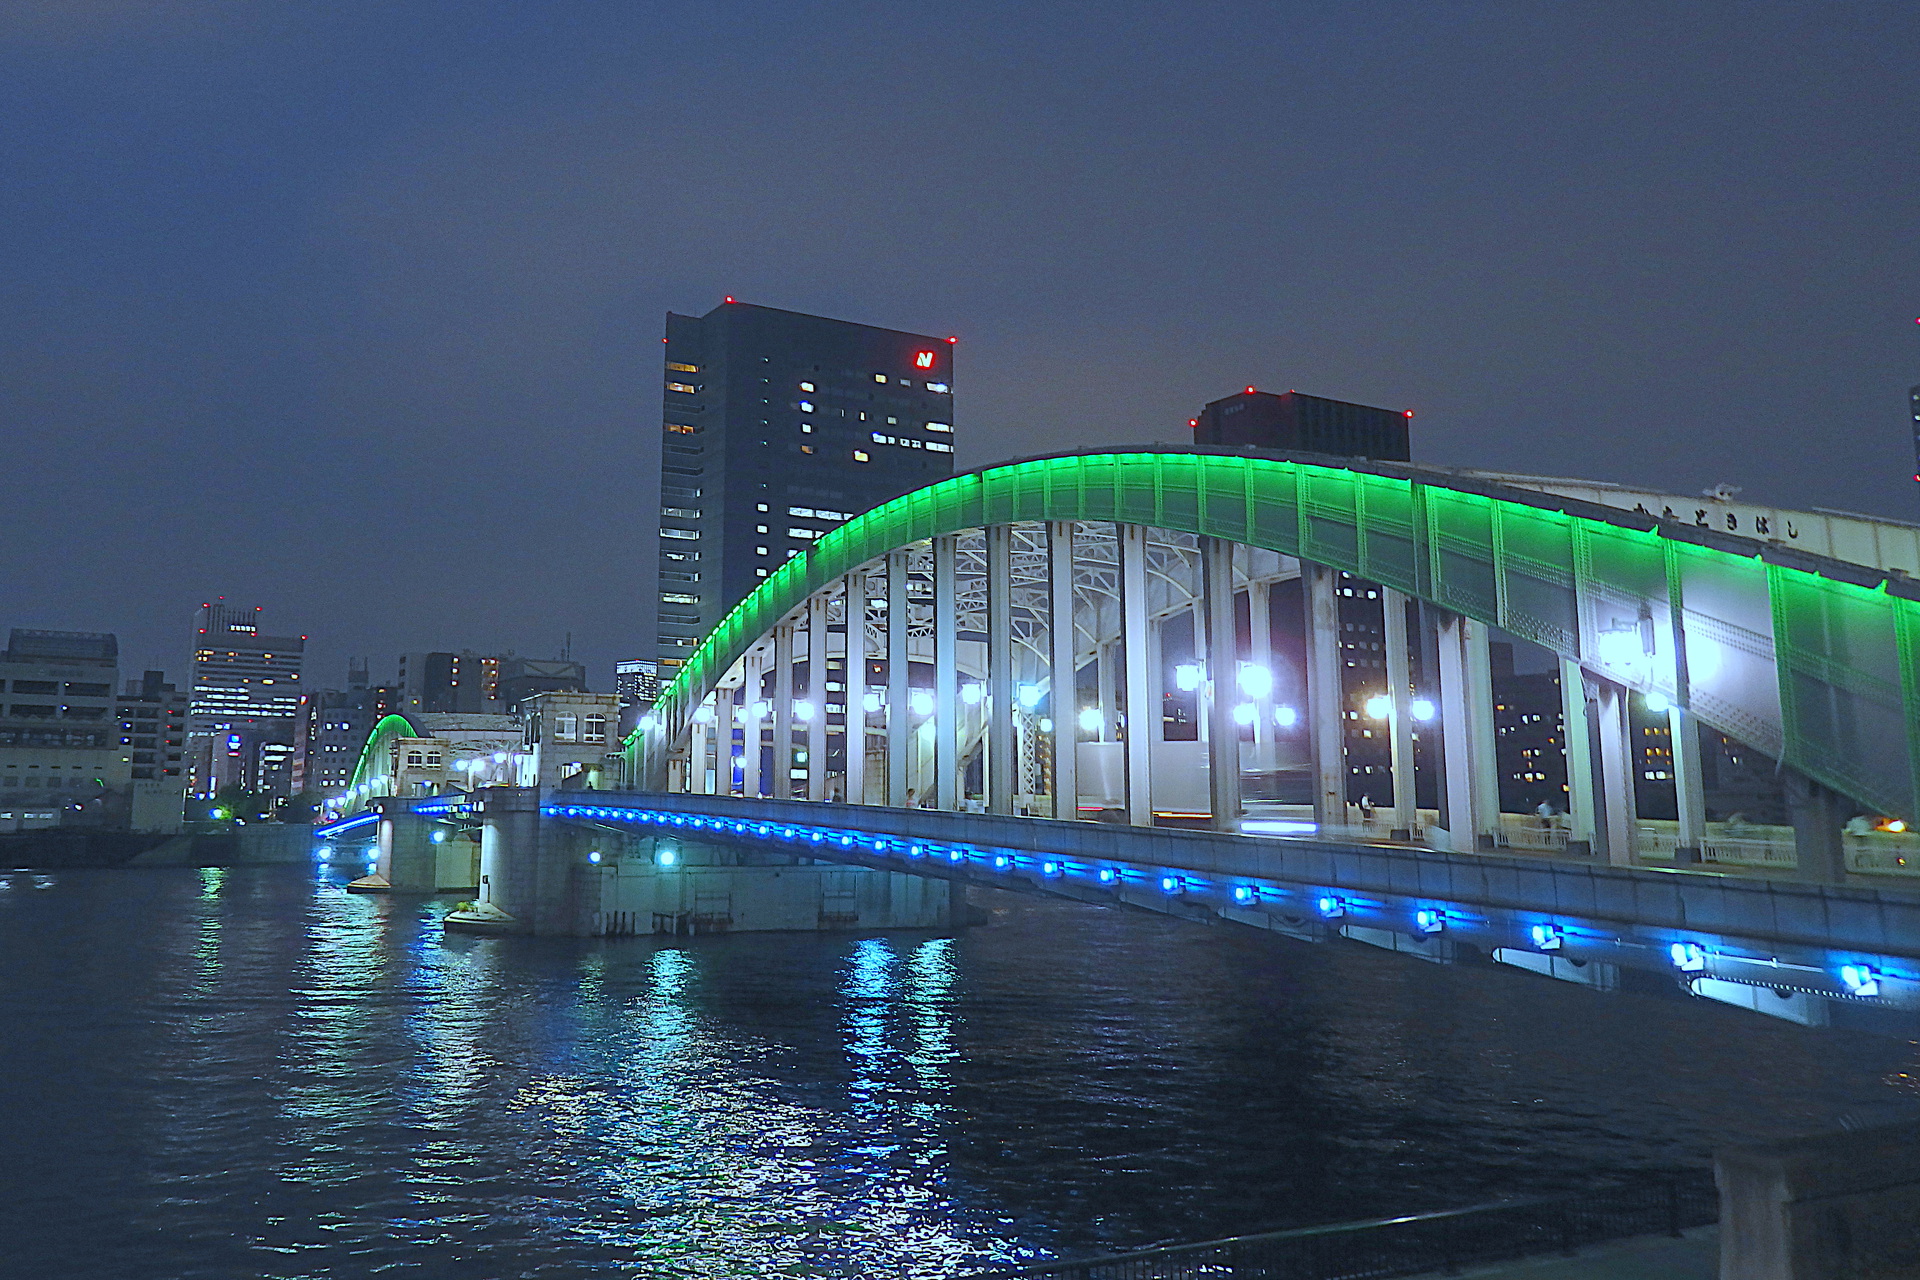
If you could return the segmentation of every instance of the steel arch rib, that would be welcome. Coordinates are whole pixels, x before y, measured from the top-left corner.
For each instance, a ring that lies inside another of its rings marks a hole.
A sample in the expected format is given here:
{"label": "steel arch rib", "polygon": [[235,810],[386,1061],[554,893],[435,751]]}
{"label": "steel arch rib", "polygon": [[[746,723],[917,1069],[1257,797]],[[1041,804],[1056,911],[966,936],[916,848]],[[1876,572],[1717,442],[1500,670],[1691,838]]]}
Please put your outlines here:
{"label": "steel arch rib", "polygon": [[[990,466],[916,491],[850,521],[781,567],[709,632],[655,708],[655,744],[676,740],[691,710],[731,665],[784,615],[837,577],[913,542],[990,524],[1051,520],[1114,521],[1225,539],[1340,569],[1523,637],[1629,688],[1665,693],[1715,729],[1736,737],[1879,812],[1913,819],[1920,786],[1920,584],[1906,576],[1630,511],[1417,465],[1299,455],[1194,450],[1055,455]],[[1689,664],[1677,651],[1724,644],[1728,663],[1757,659],[1772,665],[1772,688],[1748,681],[1743,700],[1689,684]],[[1613,658],[1606,641],[1625,633],[1624,619],[1669,636],[1662,661]],[[642,778],[644,733],[626,740],[630,777]]]}

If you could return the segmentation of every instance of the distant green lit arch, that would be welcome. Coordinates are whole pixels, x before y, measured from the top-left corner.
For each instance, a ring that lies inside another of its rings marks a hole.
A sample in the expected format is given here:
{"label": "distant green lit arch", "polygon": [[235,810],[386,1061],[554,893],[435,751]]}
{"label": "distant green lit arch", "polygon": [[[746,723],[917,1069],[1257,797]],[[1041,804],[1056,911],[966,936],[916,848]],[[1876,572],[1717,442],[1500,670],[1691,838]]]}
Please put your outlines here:
{"label": "distant green lit arch", "polygon": [[349,785],[349,791],[356,791],[365,780],[378,751],[382,749],[395,737],[429,737],[402,714],[391,713],[384,716],[375,724],[361,753]]}
{"label": "distant green lit arch", "polygon": [[[675,740],[698,701],[746,650],[815,590],[903,545],[984,525],[1023,521],[1116,521],[1227,539],[1346,571],[1525,638],[1629,687],[1665,693],[1715,728],[1741,739],[1874,810],[1911,819],[1920,813],[1920,688],[1916,688],[1916,652],[1920,650],[1920,584],[1901,575],[1561,496],[1401,464],[1199,452],[1060,455],[987,468],[905,495],[834,530],[776,571],[709,633],[659,700],[656,733]],[[1749,683],[1744,698],[1724,696],[1674,660],[1667,672],[1614,667],[1598,638],[1636,616],[1660,621],[1679,647],[1723,654],[1727,663],[1772,663],[1771,690]],[[645,740],[638,732],[626,742],[632,777],[641,777]]]}

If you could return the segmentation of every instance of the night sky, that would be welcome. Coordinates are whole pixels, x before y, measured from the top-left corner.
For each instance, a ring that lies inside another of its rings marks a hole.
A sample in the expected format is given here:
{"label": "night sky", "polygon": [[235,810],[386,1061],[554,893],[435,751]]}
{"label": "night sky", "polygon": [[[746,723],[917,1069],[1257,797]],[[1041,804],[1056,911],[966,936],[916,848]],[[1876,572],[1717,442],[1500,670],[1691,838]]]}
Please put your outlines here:
{"label": "night sky", "polygon": [[313,682],[339,684],[348,654],[368,654],[385,677],[402,649],[469,647],[552,654],[569,630],[599,689],[645,641],[663,312],[705,313],[723,296],[960,338],[955,382],[960,466],[1033,452],[1184,438],[1198,405],[1251,383],[1415,410],[1415,457],[1429,461],[1641,482],[1687,493],[1728,480],[1757,500],[1920,518],[1905,400],[1920,371],[1916,250],[1920,5],[1840,3],[691,4],[604,0],[7,0],[0,10],[0,469],[5,484],[0,624],[119,632],[124,664],[183,671],[195,605],[215,594],[266,607],[269,629],[310,633]]}

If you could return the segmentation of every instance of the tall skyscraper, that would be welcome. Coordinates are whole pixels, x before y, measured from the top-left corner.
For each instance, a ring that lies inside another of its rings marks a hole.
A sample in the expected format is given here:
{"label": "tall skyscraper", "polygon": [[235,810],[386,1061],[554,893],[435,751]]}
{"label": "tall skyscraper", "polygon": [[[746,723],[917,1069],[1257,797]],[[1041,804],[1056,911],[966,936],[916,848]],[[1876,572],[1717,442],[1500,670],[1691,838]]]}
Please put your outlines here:
{"label": "tall skyscraper", "polygon": [[650,709],[658,697],[660,689],[660,673],[658,661],[637,659],[615,662],[615,691],[621,699],[623,706],[634,706],[644,710]]}
{"label": "tall skyscraper", "polygon": [[189,707],[191,788],[195,795],[210,796],[224,786],[237,785],[270,795],[287,795],[291,782],[296,718],[299,712],[305,636],[272,636],[261,633],[261,608],[247,609],[227,604],[223,597],[201,606],[197,621]]}
{"label": "tall skyscraper", "polygon": [[226,604],[223,596],[218,602],[202,604],[197,620],[190,708],[191,723],[195,733],[220,731],[244,719],[292,719],[297,712],[305,636],[271,636],[260,633],[261,608],[247,609]]}
{"label": "tall skyscraper", "polygon": [[1910,388],[1909,403],[1913,434],[1915,457],[1914,480],[1920,482],[1920,384]]}
{"label": "tall skyscraper", "polygon": [[668,314],[665,349],[657,649],[664,679],[720,618],[780,564],[847,519],[953,473],[953,341],[727,300],[703,317]]}
{"label": "tall skyscraper", "polygon": [[1409,430],[1411,413],[1344,402],[1290,391],[1280,395],[1249,389],[1207,404],[1197,417],[1189,420],[1196,445],[1247,446],[1283,451],[1298,450],[1341,456],[1410,461]]}

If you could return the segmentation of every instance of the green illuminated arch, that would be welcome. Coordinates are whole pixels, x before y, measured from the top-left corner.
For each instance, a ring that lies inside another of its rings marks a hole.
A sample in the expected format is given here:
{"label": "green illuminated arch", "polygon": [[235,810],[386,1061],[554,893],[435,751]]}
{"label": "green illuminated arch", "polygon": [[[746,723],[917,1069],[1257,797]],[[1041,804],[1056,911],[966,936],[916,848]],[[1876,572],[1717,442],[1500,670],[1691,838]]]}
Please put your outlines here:
{"label": "green illuminated arch", "polygon": [[[1063,455],[986,468],[906,495],[836,529],[777,570],[711,631],[659,700],[657,733],[677,738],[692,707],[748,648],[815,590],[900,546],[960,530],[1016,521],[1117,521],[1228,539],[1341,569],[1518,635],[1631,687],[1665,692],[1702,719],[1877,811],[1913,819],[1920,794],[1920,585],[1906,577],[1629,511],[1408,465],[1197,452]],[[1694,661],[1671,661],[1668,674],[1610,668],[1602,637],[1635,616],[1657,620]],[[1770,672],[1731,697],[1688,675],[1710,651],[1727,664],[1770,663]],[[638,777],[643,740],[637,732],[626,745]]]}
{"label": "green illuminated arch", "polygon": [[414,725],[402,714],[391,713],[382,717],[373,728],[361,753],[349,785],[349,789],[357,789],[365,780],[370,766],[376,757],[376,753],[395,737],[420,737],[429,736]]}

